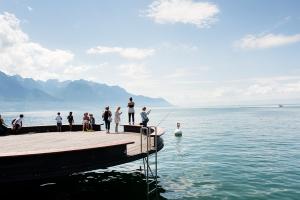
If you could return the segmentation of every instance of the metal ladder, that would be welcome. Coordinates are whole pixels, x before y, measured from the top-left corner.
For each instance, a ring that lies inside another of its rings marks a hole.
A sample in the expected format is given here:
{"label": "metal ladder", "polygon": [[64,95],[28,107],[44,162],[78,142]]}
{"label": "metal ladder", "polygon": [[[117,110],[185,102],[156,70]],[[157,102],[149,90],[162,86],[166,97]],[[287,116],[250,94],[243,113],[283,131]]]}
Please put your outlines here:
{"label": "metal ladder", "polygon": [[[144,172],[146,179],[147,200],[149,200],[150,195],[155,192],[157,198],[157,187],[158,183],[157,178],[157,150],[158,152],[157,143],[157,127],[153,126],[148,126],[150,127],[143,127],[140,129],[141,137],[141,154],[144,154],[143,149],[143,135],[147,134],[146,135],[146,141],[147,139],[146,145],[146,149],[145,156],[143,156],[143,160]],[[154,172],[151,168],[151,166],[149,163],[150,151],[154,151],[154,163],[155,167]],[[151,140],[151,131],[153,128],[155,133],[154,140],[154,145],[152,149]],[[155,187],[151,189],[150,187],[154,182],[155,186]]]}

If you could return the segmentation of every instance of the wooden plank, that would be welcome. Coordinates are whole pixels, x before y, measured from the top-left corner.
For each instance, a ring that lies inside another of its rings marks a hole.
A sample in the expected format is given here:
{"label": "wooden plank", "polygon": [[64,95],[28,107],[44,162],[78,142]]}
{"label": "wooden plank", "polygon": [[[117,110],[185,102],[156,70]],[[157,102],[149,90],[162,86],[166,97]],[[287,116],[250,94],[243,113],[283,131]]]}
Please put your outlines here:
{"label": "wooden plank", "polygon": [[30,154],[39,154],[55,152],[64,151],[71,151],[84,149],[104,147],[117,145],[124,144],[130,144],[134,142],[133,138],[125,135],[121,137],[116,134],[107,134],[103,132],[53,132],[49,133],[34,134],[14,135],[7,136],[3,137],[0,137],[0,157],[7,156],[19,155]]}
{"label": "wooden plank", "polygon": [[[78,150],[95,148],[112,146],[116,145],[127,144],[127,151],[128,155],[140,154],[141,144],[141,137],[140,133],[127,132],[106,134],[104,131],[98,131],[94,132],[59,132],[41,133],[18,135],[13,135],[2,137],[0,137],[0,157],[9,156],[14,156],[51,153],[57,152],[70,151],[74,151]],[[142,140],[143,152],[146,152],[146,136],[142,134]],[[154,141],[153,138],[149,141],[149,149]]]}

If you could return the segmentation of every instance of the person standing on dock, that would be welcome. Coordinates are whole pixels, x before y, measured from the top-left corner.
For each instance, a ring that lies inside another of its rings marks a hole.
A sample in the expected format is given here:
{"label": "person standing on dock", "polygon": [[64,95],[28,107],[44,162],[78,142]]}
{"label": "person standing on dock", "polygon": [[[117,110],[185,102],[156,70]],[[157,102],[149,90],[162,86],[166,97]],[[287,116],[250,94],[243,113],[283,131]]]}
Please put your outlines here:
{"label": "person standing on dock", "polygon": [[24,116],[25,115],[21,114],[20,115],[16,120],[15,118],[12,122],[12,124],[13,130],[12,128],[13,134],[16,134],[18,130],[22,128],[23,123],[22,122]]}
{"label": "person standing on dock", "polygon": [[108,105],[105,109],[105,110],[102,115],[102,117],[105,123],[106,133],[110,133],[110,124],[112,120],[112,114],[110,110],[109,111],[109,107]]}
{"label": "person standing on dock", "polygon": [[88,112],[84,113],[83,120],[83,131],[88,131],[90,122],[90,119],[88,113],[86,113]]}
{"label": "person standing on dock", "polygon": [[130,97],[129,100],[127,107],[128,107],[128,113],[129,121],[129,125],[131,125],[131,117],[132,119],[132,125],[134,125],[135,120],[134,118],[135,112],[134,108],[135,104],[133,101],[132,97]]}
{"label": "person standing on dock", "polygon": [[8,129],[6,124],[5,124],[4,120],[0,114],[0,135],[5,135],[6,134]]}
{"label": "person standing on dock", "polygon": [[94,119],[93,114],[90,113],[89,115],[90,119],[90,130],[94,130],[95,124],[95,117]]}
{"label": "person standing on dock", "polygon": [[148,114],[149,115],[151,111],[151,108],[147,113],[146,111],[146,107],[144,107],[143,106],[142,111],[140,114],[142,119],[142,123],[143,127],[147,127],[147,123],[149,122]]}
{"label": "person standing on dock", "polygon": [[74,118],[73,117],[72,112],[70,112],[67,118],[67,119],[69,123],[70,131],[72,131],[72,126],[74,122]]}
{"label": "person standing on dock", "polygon": [[120,114],[121,116],[122,112],[120,112],[121,107],[117,107],[117,110],[115,112],[115,119],[114,117],[115,123],[115,132],[118,133],[118,127],[121,119],[120,118]]}
{"label": "person standing on dock", "polygon": [[55,119],[57,123],[57,131],[60,132],[61,132],[62,122],[62,117],[60,115],[60,111],[59,113],[58,111],[57,116]]}

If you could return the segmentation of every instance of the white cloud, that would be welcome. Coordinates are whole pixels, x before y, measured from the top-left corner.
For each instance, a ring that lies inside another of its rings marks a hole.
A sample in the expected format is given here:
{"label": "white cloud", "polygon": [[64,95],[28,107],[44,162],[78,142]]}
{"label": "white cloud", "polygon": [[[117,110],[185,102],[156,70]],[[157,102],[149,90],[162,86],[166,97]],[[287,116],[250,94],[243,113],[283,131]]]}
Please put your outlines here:
{"label": "white cloud", "polygon": [[45,80],[51,78],[71,78],[67,75],[62,72],[72,72],[73,76],[76,72],[81,73],[84,68],[80,71],[78,71],[78,67],[71,64],[74,58],[74,54],[69,51],[57,49],[53,50],[48,49],[37,43],[30,41],[30,40],[27,34],[23,32],[20,26],[20,20],[13,14],[5,12],[5,13],[0,15],[0,70],[5,72],[9,74],[18,74],[25,77],[30,77],[41,80]]}
{"label": "white cloud", "polygon": [[176,23],[193,24],[200,28],[209,27],[216,22],[216,15],[220,12],[218,7],[214,4],[209,2],[195,2],[191,0],[156,0],[149,6],[146,12],[146,16],[150,17],[156,22],[161,24],[170,23]]}
{"label": "white cloud", "polygon": [[20,22],[20,20],[19,20],[12,14],[6,12],[2,15],[0,15],[0,48],[1,50],[6,47],[14,45],[16,43],[22,43],[28,41],[28,36],[23,32],[22,31],[19,26]]}
{"label": "white cloud", "polygon": [[300,34],[292,35],[280,35],[268,34],[261,36],[257,36],[249,34],[235,43],[235,47],[243,49],[262,49],[275,47],[295,43],[300,41]]}
{"label": "white cloud", "polygon": [[141,60],[153,55],[155,52],[155,50],[153,49],[147,49],[131,48],[113,47],[97,46],[99,47],[92,48],[87,50],[87,53],[90,54],[101,54],[112,53],[116,53],[120,55],[122,57],[128,59],[132,59]]}

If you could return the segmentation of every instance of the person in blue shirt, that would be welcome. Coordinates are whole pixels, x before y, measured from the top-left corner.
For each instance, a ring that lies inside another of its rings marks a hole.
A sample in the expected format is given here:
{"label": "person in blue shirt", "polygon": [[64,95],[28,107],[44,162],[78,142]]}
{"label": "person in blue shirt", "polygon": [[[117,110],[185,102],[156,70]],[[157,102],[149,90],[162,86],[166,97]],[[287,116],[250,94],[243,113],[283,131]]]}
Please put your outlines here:
{"label": "person in blue shirt", "polygon": [[148,114],[149,115],[151,111],[150,109],[147,113],[146,111],[146,107],[144,107],[143,106],[142,111],[140,114],[142,119],[142,123],[143,127],[147,127],[147,123],[149,122]]}

